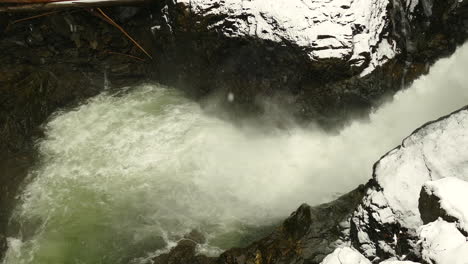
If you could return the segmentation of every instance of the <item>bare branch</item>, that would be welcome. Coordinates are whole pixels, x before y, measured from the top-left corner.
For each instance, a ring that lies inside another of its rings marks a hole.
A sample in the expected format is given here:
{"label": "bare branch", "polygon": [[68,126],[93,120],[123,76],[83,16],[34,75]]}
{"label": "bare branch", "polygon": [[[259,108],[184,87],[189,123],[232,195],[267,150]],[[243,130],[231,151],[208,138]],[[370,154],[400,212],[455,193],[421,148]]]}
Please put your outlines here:
{"label": "bare branch", "polygon": [[2,6],[0,8],[0,12],[22,12],[41,11],[45,11],[61,9],[74,8],[90,8],[110,6],[137,5],[147,4],[152,0],[65,0],[54,2],[50,2],[41,3],[30,1],[26,2],[15,2],[18,3],[24,3],[26,4],[21,4]]}

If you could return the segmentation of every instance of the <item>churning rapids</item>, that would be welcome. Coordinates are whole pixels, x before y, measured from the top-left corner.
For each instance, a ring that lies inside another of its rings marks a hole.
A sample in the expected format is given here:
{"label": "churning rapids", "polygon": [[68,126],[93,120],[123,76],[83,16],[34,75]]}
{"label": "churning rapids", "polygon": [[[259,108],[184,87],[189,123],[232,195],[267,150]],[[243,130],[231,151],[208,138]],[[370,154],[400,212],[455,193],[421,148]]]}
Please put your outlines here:
{"label": "churning rapids", "polygon": [[249,123],[234,125],[205,113],[196,102],[191,101],[175,90],[149,84],[131,88],[126,92],[114,95],[105,92],[73,110],[56,113],[46,126],[46,137],[37,143],[40,154],[40,163],[30,173],[29,182],[11,220],[11,225],[19,227],[18,236],[8,238],[9,246],[4,264],[89,264],[148,263],[150,256],[161,252],[171,246],[183,235],[195,228],[204,233],[208,242],[198,250],[214,255],[229,247],[242,245],[269,229],[263,227],[275,224],[302,203],[317,204],[328,201],[370,179],[372,164],[420,125],[468,104],[468,46],[464,45],[451,58],[441,60],[432,67],[430,74],[419,79],[409,88],[395,95],[393,99],[375,111],[368,121],[355,121],[338,134],[330,135],[316,129],[291,125],[287,129]]}

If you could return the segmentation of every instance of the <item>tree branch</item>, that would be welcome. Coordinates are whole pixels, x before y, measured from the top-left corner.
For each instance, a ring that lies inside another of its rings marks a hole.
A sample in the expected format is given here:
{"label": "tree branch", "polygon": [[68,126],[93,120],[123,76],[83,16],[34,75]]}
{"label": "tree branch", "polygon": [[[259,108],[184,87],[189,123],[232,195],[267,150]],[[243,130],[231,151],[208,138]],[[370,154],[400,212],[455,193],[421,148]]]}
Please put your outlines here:
{"label": "tree branch", "polygon": [[136,5],[141,5],[149,2],[152,0],[66,0],[55,2],[35,3],[31,0],[26,4],[19,4],[15,5],[0,6],[0,13],[9,12],[22,12],[41,11],[45,11],[61,9],[74,8],[89,8],[111,6]]}

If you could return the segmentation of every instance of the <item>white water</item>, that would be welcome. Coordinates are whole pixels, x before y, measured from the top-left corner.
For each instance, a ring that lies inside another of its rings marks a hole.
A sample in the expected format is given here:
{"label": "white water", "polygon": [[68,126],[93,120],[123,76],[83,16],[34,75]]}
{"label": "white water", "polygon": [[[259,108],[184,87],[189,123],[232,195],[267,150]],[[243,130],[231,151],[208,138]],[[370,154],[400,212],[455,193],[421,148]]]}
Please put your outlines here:
{"label": "white water", "polygon": [[304,201],[313,204],[322,203],[367,181],[371,176],[372,164],[420,125],[468,104],[468,46],[464,45],[450,58],[439,61],[427,76],[423,77],[372,114],[369,122],[356,121],[336,135],[329,135],[313,128],[307,129],[292,125],[287,130],[247,122],[238,126],[205,114],[198,104],[185,98],[177,91],[154,85],[143,85],[117,97],[103,93],[74,110],[57,114],[46,126],[46,138],[38,142],[42,160],[36,170],[31,172],[32,181],[27,187],[13,219],[23,225],[20,237],[8,239],[11,245],[4,264],[32,263],[37,264],[80,264],[144,262],[139,258],[176,240],[194,228],[201,230],[208,236],[208,249],[224,248],[242,244],[245,233],[252,232],[251,227],[270,224],[286,216]]}

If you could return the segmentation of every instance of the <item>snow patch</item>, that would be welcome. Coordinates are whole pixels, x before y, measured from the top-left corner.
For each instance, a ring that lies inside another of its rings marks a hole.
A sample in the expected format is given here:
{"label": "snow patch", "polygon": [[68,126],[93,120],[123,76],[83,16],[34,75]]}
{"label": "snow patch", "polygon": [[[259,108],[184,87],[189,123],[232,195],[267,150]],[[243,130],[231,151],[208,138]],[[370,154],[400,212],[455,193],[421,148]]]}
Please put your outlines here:
{"label": "snow patch", "polygon": [[430,195],[434,195],[440,199],[440,206],[448,215],[453,217],[457,219],[459,227],[466,232],[468,232],[468,182],[452,177],[448,177],[439,180],[426,182],[423,187],[423,190]]}
{"label": "snow patch", "polygon": [[332,253],[327,256],[321,263],[322,264],[371,264],[371,262],[362,255],[356,250],[352,248],[348,247],[344,247],[342,248],[338,248]]}
{"label": "snow patch", "polygon": [[419,235],[421,239],[422,253],[423,260],[431,264],[464,264],[468,263],[468,245],[467,238],[461,234],[454,223],[449,223],[440,219],[420,228]]}

